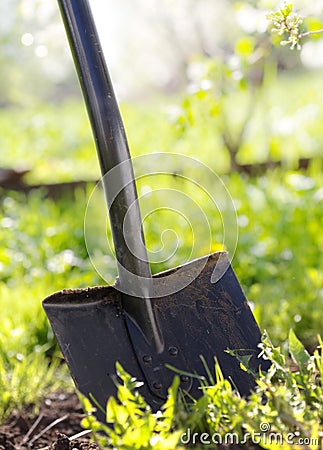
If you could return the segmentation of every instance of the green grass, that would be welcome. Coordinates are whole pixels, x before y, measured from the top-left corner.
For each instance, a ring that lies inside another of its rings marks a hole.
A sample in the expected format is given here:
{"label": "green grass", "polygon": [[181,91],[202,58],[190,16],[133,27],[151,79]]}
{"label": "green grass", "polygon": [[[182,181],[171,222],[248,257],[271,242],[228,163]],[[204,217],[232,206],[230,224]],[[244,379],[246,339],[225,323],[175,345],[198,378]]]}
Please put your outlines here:
{"label": "green grass", "polygon": [[[254,313],[262,329],[266,328],[275,343],[284,344],[291,327],[306,346],[314,348],[322,326],[321,314],[323,303],[322,284],[323,278],[321,218],[323,214],[323,179],[320,162],[314,160],[308,172],[293,172],[294,157],[319,155],[323,144],[321,131],[322,113],[319,106],[322,101],[321,77],[311,76],[310,80],[304,77],[297,81],[287,78],[273,85],[259,104],[248,129],[248,137],[238,156],[242,162],[271,158],[284,158],[285,169],[267,173],[258,179],[249,179],[235,173],[222,177],[236,205],[239,227],[238,249],[229,248],[238,278],[254,308]],[[62,288],[84,287],[105,282],[92,266],[84,240],[84,216],[91,189],[87,192],[80,191],[55,201],[46,199],[41,191],[27,196],[3,193],[0,209],[0,307],[3,312],[0,333],[0,391],[3,395],[0,412],[2,417],[14,408],[39,399],[44,392],[57,386],[65,376],[56,365],[58,355],[51,330],[41,306],[41,299]],[[39,106],[30,111],[4,110],[0,112],[2,166],[23,165],[33,167],[27,181],[33,183],[99,178],[99,170],[89,126],[84,109],[80,102],[70,102],[58,106]],[[185,189],[211,221],[210,238],[201,218],[187,200],[176,199],[164,192],[159,197],[147,196],[141,201],[143,209],[155,209],[170,202],[191,219],[193,234],[184,219],[162,209],[146,218],[144,225],[148,248],[163,257],[152,264],[153,271],[158,272],[222,247],[223,237],[221,217],[205,194],[183,180],[180,175],[191,175],[198,183],[210,182],[197,170],[175,166],[177,176],[141,180],[138,184],[139,193],[147,193],[147,188],[168,187],[179,191]],[[190,105],[195,117],[193,125],[182,132],[179,119],[183,111],[178,99],[168,100],[161,105],[124,105],[122,109],[133,155],[164,151],[197,157],[218,172],[227,172],[228,159],[218,134],[220,126],[215,117],[207,117],[204,102]],[[94,203],[87,226],[91,239],[89,251],[108,282],[113,282],[116,272],[113,251],[107,249],[103,199]],[[179,247],[171,258],[167,258],[174,246],[174,235],[165,233],[163,249],[160,234],[171,226],[178,236]],[[224,203],[221,211],[225,217],[228,212]]]}
{"label": "green grass", "polygon": [[245,183],[237,175],[229,186],[230,191],[239,206],[237,219],[241,222],[238,245],[233,264],[241,282],[245,288],[247,296],[255,304],[255,314],[262,327],[268,329],[275,340],[284,341],[290,328],[294,328],[304,343],[310,346],[314,344],[316,334],[321,331],[322,322],[321,313],[323,305],[322,286],[322,278],[323,268],[321,254],[323,244],[320,223],[323,212],[322,191],[323,179],[318,166],[319,172],[310,176],[304,173],[285,172],[277,171],[260,179]]}
{"label": "green grass", "polygon": [[[320,252],[322,245],[321,220],[323,213],[323,175],[313,168],[312,173],[300,173],[277,171],[257,179],[246,179],[236,174],[225,177],[225,183],[234,200],[240,225],[238,244],[233,262],[238,278],[254,308],[254,312],[261,329],[267,329],[275,343],[281,343],[286,340],[289,328],[293,328],[302,341],[309,347],[313,347],[322,324],[321,313],[323,304],[322,289],[322,260]],[[53,383],[52,389],[57,383],[57,377],[38,377],[37,365],[43,372],[49,363],[48,358],[55,350],[53,336],[41,306],[41,299],[61,288],[83,287],[104,283],[88,259],[83,233],[83,221],[88,195],[80,191],[76,196],[55,201],[43,198],[39,191],[27,197],[18,195],[4,198],[1,208],[1,255],[0,308],[5,311],[0,332],[0,349],[2,385],[6,387],[8,412],[13,405],[19,406],[31,398],[23,389],[19,390],[16,385],[19,377],[23,381],[21,387],[29,385],[30,392],[37,392],[39,396]],[[153,265],[154,272],[181,264],[187,260],[193,241],[196,248],[194,256],[202,256],[207,253],[207,239],[199,233],[198,218],[193,222],[196,233],[194,239],[185,239],[185,233],[181,235],[173,215],[162,211],[145,224],[146,239],[149,248],[160,245],[160,232],[171,227],[178,232],[181,244],[174,256],[163,263]],[[116,269],[112,251],[107,252],[105,240],[105,225],[95,228],[105,217],[103,203],[98,203],[92,212],[93,226],[94,248],[110,283],[114,280]],[[222,230],[211,229],[211,247],[221,246]],[[210,217],[215,217],[212,205],[204,203],[204,212]],[[172,188],[183,189],[183,183],[175,178],[171,184]],[[174,247],[171,239],[166,243],[165,252]],[[184,212],[187,206],[185,202],[176,206]],[[197,191],[196,198],[202,204],[204,197]],[[38,355],[32,364],[26,363],[32,359],[32,355]],[[213,220],[216,229],[220,222]],[[192,211],[186,211],[189,217]]]}
{"label": "green grass", "polygon": [[39,409],[39,403],[48,393],[60,389],[71,390],[71,384],[64,369],[59,366],[59,359],[53,359],[50,363],[45,355],[46,347],[38,346],[33,352],[25,353],[25,349],[21,346],[21,351],[15,353],[7,348],[3,349],[2,346],[6,345],[16,338],[15,333],[18,328],[14,328],[11,332],[11,338],[3,339],[0,351],[0,413],[1,419],[0,424],[9,417],[13,410],[18,411],[22,409],[25,405],[33,406],[35,414]]}
{"label": "green grass", "polygon": [[66,369],[62,369],[59,364],[60,359],[53,336],[40,302],[45,296],[65,287],[79,287],[98,283],[99,279],[86,257],[83,239],[83,223],[84,205],[74,208],[80,200],[78,194],[74,200],[63,200],[56,203],[51,200],[44,199],[42,194],[38,192],[28,197],[17,195],[3,198],[0,215],[0,221],[2,229],[0,240],[0,269],[1,274],[0,287],[0,303],[2,314],[0,336],[0,417],[5,418],[13,408],[20,408],[27,403],[37,405],[38,400],[48,391],[67,385]]}

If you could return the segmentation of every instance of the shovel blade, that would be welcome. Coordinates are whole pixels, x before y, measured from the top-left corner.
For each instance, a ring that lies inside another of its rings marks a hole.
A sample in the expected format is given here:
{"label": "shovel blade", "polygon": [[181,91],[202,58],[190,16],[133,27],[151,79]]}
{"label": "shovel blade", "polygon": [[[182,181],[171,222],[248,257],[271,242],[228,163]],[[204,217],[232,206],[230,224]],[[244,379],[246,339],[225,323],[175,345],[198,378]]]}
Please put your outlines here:
{"label": "shovel blade", "polygon": [[[156,410],[166,397],[168,388],[175,374],[173,370],[164,366],[172,366],[180,371],[206,376],[205,363],[214,376],[215,356],[218,361],[225,377],[231,380],[242,395],[248,395],[254,386],[254,379],[246,372],[241,369],[238,360],[227,353],[227,349],[238,349],[252,355],[249,365],[256,370],[261,366],[266,369],[266,362],[257,358],[259,351],[258,347],[261,337],[260,331],[225,252],[219,252],[154,276],[157,286],[153,302],[165,344],[163,354],[156,354],[138,333],[131,331],[129,336],[129,324],[122,310],[120,292],[111,286],[98,287],[79,290],[65,290],[54,294],[44,300],[43,305],[77,388],[85,396],[91,395],[104,407],[108,398],[117,394],[115,365],[118,360],[126,371],[144,383],[141,392],[149,404]],[[199,380],[182,375],[181,380],[181,387],[195,397],[201,396]],[[176,287],[181,285],[186,278],[190,283],[176,293]],[[104,415],[98,411],[98,418],[104,421]],[[164,289],[166,296],[162,295]]]}

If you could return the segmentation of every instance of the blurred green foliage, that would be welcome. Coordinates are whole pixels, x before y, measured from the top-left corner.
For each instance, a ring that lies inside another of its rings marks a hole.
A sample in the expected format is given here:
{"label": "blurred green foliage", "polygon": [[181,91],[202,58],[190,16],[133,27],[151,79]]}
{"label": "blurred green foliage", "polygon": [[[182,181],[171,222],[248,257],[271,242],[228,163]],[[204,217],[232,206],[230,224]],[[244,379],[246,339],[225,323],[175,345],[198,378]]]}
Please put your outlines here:
{"label": "blurred green foliage", "polygon": [[94,151],[92,151],[93,140],[84,107],[80,102],[68,101],[59,105],[42,104],[29,109],[11,108],[0,110],[0,122],[3,132],[0,138],[0,143],[2,150],[1,158],[2,164],[7,167],[24,167],[32,169],[28,183],[47,183],[77,179],[95,179],[99,174]]}
{"label": "blurred green foliage", "polygon": [[[233,262],[234,267],[249,299],[255,305],[255,313],[262,328],[267,328],[275,340],[283,342],[290,327],[294,328],[305,343],[312,345],[321,327],[322,293],[322,263],[319,250],[322,246],[321,219],[323,212],[323,178],[317,166],[313,164],[312,173],[286,172],[279,170],[256,179],[251,179],[235,174],[223,178],[236,206],[240,231],[238,245]],[[1,303],[7,325],[0,331],[3,343],[10,335],[10,330],[22,327],[19,333],[24,340],[22,345],[15,334],[11,343],[4,346],[8,349],[13,345],[31,351],[36,346],[52,342],[52,336],[40,304],[41,299],[52,292],[61,288],[84,287],[102,282],[88,258],[83,235],[83,221],[88,195],[79,190],[76,196],[56,201],[44,199],[41,192],[30,194],[27,199],[24,195],[4,197],[1,208]],[[144,225],[148,247],[159,241],[161,232],[174,224],[172,216],[162,214]],[[193,241],[184,238],[175,258],[155,268],[161,270],[186,261]],[[110,252],[110,258],[105,258],[106,272],[116,273],[114,254]],[[96,250],[109,257],[104,237],[98,236]],[[197,256],[202,256],[207,251],[198,244],[205,241],[203,236],[197,236],[194,243],[197,247]],[[205,203],[204,211],[215,225],[213,206]],[[214,250],[221,239],[222,229],[214,229],[213,234]],[[103,213],[102,203],[97,209],[102,211],[94,220],[99,221]],[[7,328],[7,336],[2,336]]]}
{"label": "blurred green foliage", "polygon": [[[221,175],[236,205],[240,233],[233,266],[252,306],[261,328],[267,328],[274,341],[282,343],[286,340],[289,328],[293,328],[306,346],[312,348],[322,327],[323,281],[321,220],[323,212],[323,186],[322,165],[323,77],[316,71],[288,74],[281,70],[290,65],[289,57],[275,58],[273,47],[255,28],[251,33],[236,33],[227,50],[211,57],[206,53],[190,56],[187,68],[191,70],[186,91],[147,103],[122,105],[122,112],[133,156],[162,152],[175,152],[197,158]],[[92,185],[87,192],[79,190],[55,201],[46,197],[45,191],[32,192],[29,196],[1,191],[0,222],[0,308],[4,312],[0,332],[0,393],[3,406],[0,415],[31,401],[37,402],[41,394],[65,374],[57,364],[58,355],[53,335],[41,306],[41,299],[61,288],[83,287],[104,283],[91,264],[84,240],[84,216]],[[0,109],[0,129],[1,167],[30,167],[26,181],[32,184],[79,180],[97,180],[100,175],[89,124],[83,104],[76,100],[46,104],[35,101],[35,91],[31,93],[31,99],[18,89],[29,105],[28,109],[12,106]],[[188,233],[184,223],[161,212],[144,223],[147,246],[154,251],[160,247],[160,234],[172,224],[182,233],[179,247],[175,255],[164,263],[152,264],[154,273],[186,262],[193,242],[196,246],[194,257],[208,253],[200,232],[193,236]],[[94,233],[96,255],[104,266],[105,277],[112,283],[116,272],[113,252],[106,247],[106,227]],[[282,168],[268,172],[258,178],[250,178],[233,171],[246,163],[270,161],[282,161]],[[198,193],[197,200],[211,220],[212,250],[221,249],[224,232],[215,218],[214,208]],[[174,167],[174,178],[160,181],[177,190],[185,187],[176,173],[186,176],[181,167]],[[308,171],[296,171],[299,158],[312,158]],[[103,203],[99,203],[90,223],[94,227],[104,212]],[[246,6],[241,2],[233,2],[238,12]],[[139,182],[139,190],[144,193],[147,186]],[[10,84],[10,70],[3,89]],[[18,86],[23,85],[21,71]],[[199,229],[199,222],[196,218],[195,228]]]}
{"label": "blurred green foliage", "polygon": [[[52,332],[41,306],[41,301],[45,296],[65,287],[94,285],[100,281],[96,273],[91,269],[83,243],[83,198],[76,193],[76,198],[65,199],[56,203],[44,198],[44,192],[35,192],[27,198],[23,195],[11,195],[1,190],[0,222],[1,226],[0,243],[0,304],[2,312],[0,336],[0,416],[2,421],[15,408],[20,408],[26,404],[33,404],[37,409],[37,403],[48,390],[71,386],[65,368],[59,364],[60,360]],[[77,205],[80,200],[82,205]]]}
{"label": "blurred green foliage", "polygon": [[[254,179],[230,170],[228,152],[221,135],[223,128],[239,135],[239,118],[250,99],[250,91],[238,88],[230,93],[218,94],[216,90],[201,88],[191,95],[140,106],[123,104],[122,111],[133,155],[165,151],[198,157],[215,171],[221,173],[236,206],[240,231],[237,249],[233,261],[234,268],[252,306],[260,327],[268,329],[274,341],[285,342],[289,328],[294,328],[302,341],[312,349],[321,326],[323,268],[320,255],[322,247],[321,219],[323,212],[323,178],[321,171],[322,78],[316,74],[298,78],[284,77],[262,91],[245,130],[245,135],[236,155],[237,163],[282,158],[283,167]],[[24,362],[35,352],[45,368],[49,365],[48,355],[57,355],[52,333],[41,307],[41,300],[52,292],[63,288],[80,287],[104,283],[89,261],[83,231],[85,210],[93,185],[89,185],[88,191],[80,190],[54,201],[41,190],[26,196],[3,191],[0,210],[2,231],[0,237],[0,307],[5,312],[0,335],[1,372],[7,381],[7,390],[15,391],[12,372],[30,369]],[[33,167],[26,181],[33,183],[99,178],[99,168],[83,104],[69,101],[59,107],[43,105],[30,112],[13,109],[0,112],[0,123],[4,132],[0,137],[3,159],[9,167],[17,163]],[[163,213],[144,223],[148,248],[159,249],[161,232],[175,224],[173,217]],[[179,248],[173,258],[162,264],[152,264],[155,272],[186,262],[193,241],[182,223],[178,222],[178,231],[182,233]],[[105,266],[105,275],[111,283],[116,273],[113,253],[106,248],[106,235],[104,229],[97,233],[96,249]],[[197,200],[211,220],[212,250],[221,249],[223,231],[215,217],[213,206],[197,194]],[[310,168],[303,172],[294,170],[298,157],[312,157]],[[208,253],[203,236],[194,237],[197,257]],[[160,182],[174,189],[184,189],[181,178],[175,176]],[[43,392],[35,377],[35,371],[29,371],[31,387],[34,379],[39,392]],[[229,119],[225,125],[217,108],[227,112]],[[8,412],[15,402],[11,393],[7,398]],[[102,216],[104,209],[100,203],[97,207],[98,218]],[[145,183],[139,183],[139,191],[145,190]],[[100,220],[93,216],[94,223]]]}
{"label": "blurred green foliage", "polygon": [[[297,167],[298,158],[320,156],[323,143],[321,128],[323,117],[323,79],[318,72],[300,73],[293,77],[285,73],[278,78],[268,73],[269,80],[258,89],[256,99],[253,90],[242,88],[232,78],[232,69],[224,85],[220,83],[221,73],[226,67],[221,63],[198,60],[197,65],[201,67],[202,74],[196,81],[194,92],[145,104],[122,104],[121,108],[133,156],[156,152],[175,152],[198,158],[219,173],[229,172],[230,168],[230,158],[228,150],[228,140],[234,145],[235,153],[234,157],[237,164],[282,160],[285,168]],[[94,180],[100,177],[91,131],[84,107],[79,101],[68,101],[59,105],[42,105],[26,110],[13,108],[0,110],[0,125],[3,132],[0,137],[1,155],[1,165],[8,167],[23,166],[32,169],[26,180],[31,183],[44,183],[75,180]]]}

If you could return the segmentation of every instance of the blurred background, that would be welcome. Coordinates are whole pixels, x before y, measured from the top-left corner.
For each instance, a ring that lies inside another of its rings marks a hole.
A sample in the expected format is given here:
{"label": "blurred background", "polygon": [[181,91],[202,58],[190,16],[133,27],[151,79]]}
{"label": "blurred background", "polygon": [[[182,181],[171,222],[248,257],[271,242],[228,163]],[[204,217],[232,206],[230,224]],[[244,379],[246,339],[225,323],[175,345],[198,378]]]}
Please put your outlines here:
{"label": "blurred background", "polygon": [[[90,0],[119,102],[133,156],[162,152],[174,152],[197,158],[222,176],[235,204],[239,229],[238,245],[234,254],[233,265],[262,329],[267,328],[275,342],[284,342],[290,328],[312,349],[322,328],[323,278],[322,249],[323,179],[322,172],[323,150],[323,40],[319,34],[303,40],[300,52],[281,46],[280,37],[271,33],[266,14],[280,5],[277,1],[191,0]],[[97,218],[93,212],[93,234],[97,239],[93,253],[105,270],[104,280],[97,274],[89,259],[84,239],[84,215],[94,182],[101,176],[89,124],[57,5],[54,0],[2,0],[0,6],[0,187],[1,200],[0,269],[0,306],[5,315],[0,331],[0,356],[6,373],[11,373],[21,361],[28,361],[27,367],[31,372],[34,351],[45,357],[56,354],[56,344],[41,307],[41,300],[55,290],[113,282],[116,273],[113,254],[107,251],[105,230],[96,232]],[[178,235],[178,252],[155,266],[156,272],[185,262],[192,241],[182,229],[180,219],[157,217],[144,223],[147,244],[151,248],[159,247],[161,232],[172,223]],[[304,29],[313,31],[323,27],[323,0],[295,0],[294,6],[304,17]],[[211,206],[206,203],[204,212],[210,218],[212,241],[208,249],[201,244],[195,257],[223,248],[223,229],[219,228]],[[6,402],[18,402],[17,389],[0,371],[0,386],[10,394]],[[175,189],[183,189],[178,174],[186,175],[175,164],[173,178],[161,182]],[[148,193],[151,186],[146,182],[138,185],[139,193]],[[97,214],[103,214],[102,204],[97,204]],[[195,222],[195,236],[199,235],[199,225]],[[201,196],[190,192],[202,204]],[[193,173],[197,180],[204,175]]]}
{"label": "blurred background", "polygon": [[[295,159],[315,156],[320,152],[321,138],[315,131],[322,117],[319,102],[323,94],[320,71],[323,64],[323,42],[318,35],[304,41],[301,51],[292,51],[279,45],[280,38],[268,32],[267,12],[279,6],[276,1],[182,0],[120,0],[117,4],[110,0],[92,0],[91,4],[117,95],[123,106],[127,129],[136,128],[139,111],[150,116],[151,126],[133,133],[130,140],[135,154],[169,149],[201,156],[208,162],[212,154],[217,154],[217,171],[224,172],[238,164],[279,160],[292,164]],[[56,2],[41,0],[4,0],[0,7],[1,81],[0,85],[1,167],[13,166],[31,170],[26,179],[33,182],[49,182],[79,178],[90,179],[99,175],[95,163],[88,165],[88,147],[91,141],[78,83]],[[294,6],[306,17],[304,27],[310,30],[321,28],[322,0],[307,2],[299,0]],[[203,143],[185,139],[187,134],[195,134],[203,128]]]}
{"label": "blurred background", "polygon": [[[110,0],[92,0],[91,4],[107,60],[120,96],[124,98],[136,98],[158,92],[166,94],[182,91],[194,76],[194,62],[198,57],[221,58],[228,61],[237,50],[236,45],[241,36],[248,37],[255,47],[268,44],[266,12],[279,6],[279,2],[270,0],[241,2],[225,0],[214,1],[210,0],[136,0],[132,2],[121,0],[117,3]],[[56,2],[41,0],[4,0],[1,5],[1,62],[2,66],[1,105],[22,104],[27,105],[38,100],[59,101],[66,97],[78,95],[73,67],[68,46]],[[282,68],[313,69],[323,66],[322,41],[314,38],[304,44],[300,53],[276,49],[274,53]],[[306,16],[306,27],[319,27],[322,8],[322,0],[308,2],[299,0],[294,3],[296,9]]]}

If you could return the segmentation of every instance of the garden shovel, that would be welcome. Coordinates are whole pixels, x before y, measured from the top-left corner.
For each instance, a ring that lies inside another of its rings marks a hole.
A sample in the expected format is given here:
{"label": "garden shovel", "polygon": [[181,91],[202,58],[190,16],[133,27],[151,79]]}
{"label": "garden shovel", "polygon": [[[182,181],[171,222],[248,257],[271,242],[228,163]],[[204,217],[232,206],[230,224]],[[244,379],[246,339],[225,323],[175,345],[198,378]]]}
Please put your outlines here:
{"label": "garden shovel", "polygon": [[[115,285],[57,292],[44,300],[43,305],[78,390],[86,396],[93,396],[103,407],[109,397],[116,395],[116,362],[119,361],[126,371],[143,382],[141,393],[155,411],[167,399],[167,391],[177,371],[180,375],[181,388],[192,397],[198,397],[200,393],[198,375],[204,375],[215,368],[214,357],[218,360],[224,376],[231,380],[243,396],[247,395],[254,386],[254,379],[245,371],[241,370],[238,360],[227,353],[226,349],[240,349],[251,356],[250,365],[257,370],[262,361],[257,358],[260,339],[259,329],[231,266],[226,252],[217,252],[152,277],[146,251],[131,159],[120,114],[89,5],[87,0],[58,0],[88,111],[97,148],[103,179],[103,186],[108,207],[119,275]],[[98,417],[104,421],[104,415],[98,410]]]}

